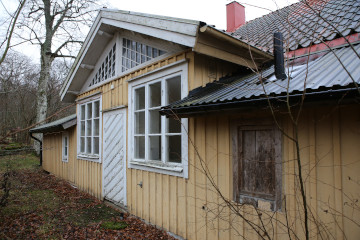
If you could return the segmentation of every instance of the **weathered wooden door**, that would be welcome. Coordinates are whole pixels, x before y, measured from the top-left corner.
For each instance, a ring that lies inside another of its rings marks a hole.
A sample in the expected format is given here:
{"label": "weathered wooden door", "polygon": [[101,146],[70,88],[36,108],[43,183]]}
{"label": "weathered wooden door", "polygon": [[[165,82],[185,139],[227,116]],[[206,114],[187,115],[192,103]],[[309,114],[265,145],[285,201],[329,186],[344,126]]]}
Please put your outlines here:
{"label": "weathered wooden door", "polygon": [[126,206],[126,109],[114,110],[116,111],[105,112],[103,116],[103,194],[104,198],[116,204]]}

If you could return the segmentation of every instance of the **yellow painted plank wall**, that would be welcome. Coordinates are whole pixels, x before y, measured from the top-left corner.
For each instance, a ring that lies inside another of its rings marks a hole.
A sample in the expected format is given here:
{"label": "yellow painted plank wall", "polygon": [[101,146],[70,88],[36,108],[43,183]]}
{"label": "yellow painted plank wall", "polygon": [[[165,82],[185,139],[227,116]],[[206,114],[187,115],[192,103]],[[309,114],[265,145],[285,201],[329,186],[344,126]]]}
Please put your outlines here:
{"label": "yellow painted plank wall", "polygon": [[[189,119],[189,137],[194,141],[194,146],[189,146],[189,178],[186,179],[138,170],[127,169],[129,182],[128,205],[130,212],[158,226],[175,233],[187,239],[238,239],[243,237],[247,239],[259,239],[250,226],[230,211],[213,185],[219,188],[222,195],[228,200],[232,200],[232,166],[230,132],[230,121],[239,117],[244,118],[244,115],[198,117]],[[360,145],[360,106],[344,106],[337,110],[325,109],[321,111],[314,109],[305,110],[299,126],[299,137],[305,186],[311,216],[309,222],[311,239],[357,239],[360,234],[360,214],[357,201],[360,194]],[[285,221],[289,222],[292,237],[304,238],[303,219],[301,200],[299,193],[299,186],[296,179],[295,144],[290,140],[283,136],[283,186],[282,195],[286,200],[286,207],[284,200],[281,212],[274,213],[265,211],[262,218],[270,235],[274,234],[277,239],[289,239]],[[253,222],[260,225],[261,221],[252,207],[238,207],[239,213],[243,214]],[[282,118],[282,124],[287,134],[292,135],[294,130],[287,118]],[[249,119],[256,119],[269,116],[258,114],[254,115],[248,114]],[[143,189],[136,185],[141,181],[143,182]],[[204,172],[210,173],[211,179],[206,176]]]}
{"label": "yellow painted plank wall", "polygon": [[[243,118],[257,119],[270,116],[263,113],[255,112],[244,114],[242,110],[240,114],[230,115],[195,117],[189,119],[189,137],[195,145],[189,144],[189,178],[187,179],[134,169],[127,169],[127,196],[128,210],[133,214],[169,231],[188,239],[259,239],[249,225],[234,214],[234,210],[243,215],[256,224],[264,224],[270,235],[280,239],[289,239],[286,224],[291,228],[290,234],[303,240],[303,214],[298,211],[302,206],[296,174],[295,144],[287,138],[283,138],[283,158],[282,195],[284,200],[282,210],[276,213],[263,212],[262,223],[253,208],[248,206],[229,209],[227,202],[219,196],[219,192],[231,203],[233,191],[232,182],[232,167],[230,123],[232,119]],[[320,107],[307,108],[302,115],[299,127],[300,151],[306,183],[305,188],[308,197],[307,201],[311,210],[310,235],[312,239],[356,239],[360,234],[360,208],[357,200],[360,196],[360,127],[360,106],[352,105],[336,109]],[[179,60],[187,58],[189,66],[189,90],[194,89],[234,71],[236,66],[189,52],[176,55],[147,67],[135,71],[126,76],[81,95],[79,99],[97,92],[102,92],[102,109],[104,110],[127,104],[127,80]],[[76,149],[73,153],[73,172],[65,170],[60,171],[62,163],[52,163],[47,160],[61,155],[61,150],[54,150],[44,155],[44,169],[64,178],[71,179],[81,189],[101,198],[101,164],[76,159]],[[292,136],[295,130],[286,117],[281,117],[281,125],[286,133]],[[57,136],[45,136],[46,147],[51,149],[58,144]],[[77,131],[73,131],[70,141],[75,141]],[[142,181],[143,189],[136,185]],[[208,178],[206,172],[213,177]]]}
{"label": "yellow painted plank wall", "polygon": [[49,172],[70,182],[75,183],[75,161],[74,161],[76,154],[76,128],[72,128],[67,132],[69,135],[69,153],[68,162],[62,162],[62,132],[53,133],[49,134],[44,134],[43,141],[43,169]]}
{"label": "yellow painted plank wall", "polygon": [[102,177],[101,166],[102,164],[83,160],[78,160],[76,157],[76,127],[72,127],[68,132],[69,136],[69,153],[68,162],[62,162],[62,132],[48,134],[44,134],[43,143],[43,169],[53,174],[58,177],[62,178],[77,186],[80,189],[100,199],[102,198],[101,177]]}
{"label": "yellow painted plank wall", "polygon": [[[70,154],[68,163],[62,162],[61,148],[62,144],[62,137],[61,133],[55,133],[44,135],[43,169],[55,175],[71,182],[84,191],[102,200],[102,167],[101,163],[77,159],[76,148],[76,128],[72,128],[69,133]],[[192,53],[186,51],[174,55],[160,61],[154,63],[143,68],[138,69],[130,73],[115,80],[100,86],[78,96],[78,100],[96,93],[100,93],[102,97],[102,111],[121,106],[127,106],[128,102],[128,98],[127,91],[128,91],[127,80],[152,71],[156,69],[189,57],[186,55],[192,55]],[[128,192],[132,192],[130,188]]]}
{"label": "yellow painted plank wall", "polygon": [[[292,238],[304,239],[303,213],[297,209],[301,209],[301,199],[297,177],[297,165],[295,161],[295,144],[287,138],[283,138],[283,168],[282,195],[285,200],[281,211],[275,213],[265,211],[261,221],[253,207],[247,206],[231,210],[218,191],[231,202],[233,194],[230,120],[240,118],[259,119],[272,117],[263,113],[255,112],[241,115],[196,117],[189,119],[189,136],[194,145],[189,144],[189,178],[186,179],[139,170],[127,169],[128,187],[128,208],[130,212],[158,226],[188,239],[261,239],[247,223],[234,214],[235,210],[257,225],[264,223],[269,234],[277,239],[289,239],[287,226],[288,222]],[[360,158],[360,134],[359,127],[360,115],[359,106],[354,105],[336,110],[320,106],[304,111],[299,128],[299,137],[307,200],[311,210],[309,223],[311,239],[357,239],[360,234],[360,219],[359,204],[355,204],[360,194]],[[189,88],[192,89],[212,81],[215,71],[218,78],[234,70],[230,65],[224,65],[220,62],[211,63],[204,55],[189,55]],[[281,117],[281,124],[287,134],[293,137],[294,129],[286,117]],[[143,189],[138,186],[138,182],[143,182]],[[212,178],[206,177],[205,170]],[[209,64],[214,68],[210,72]],[[227,70],[224,66],[230,66]]]}

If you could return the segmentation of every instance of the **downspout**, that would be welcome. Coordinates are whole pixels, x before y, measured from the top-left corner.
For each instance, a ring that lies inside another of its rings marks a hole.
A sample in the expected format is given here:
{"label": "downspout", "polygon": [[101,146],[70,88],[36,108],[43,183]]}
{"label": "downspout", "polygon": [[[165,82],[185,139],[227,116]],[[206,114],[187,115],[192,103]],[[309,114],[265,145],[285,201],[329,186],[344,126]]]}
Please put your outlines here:
{"label": "downspout", "polygon": [[42,156],[42,141],[32,135],[31,131],[30,134],[29,132],[30,137],[39,142],[40,146],[40,165],[38,166],[42,166],[42,159],[43,161]]}

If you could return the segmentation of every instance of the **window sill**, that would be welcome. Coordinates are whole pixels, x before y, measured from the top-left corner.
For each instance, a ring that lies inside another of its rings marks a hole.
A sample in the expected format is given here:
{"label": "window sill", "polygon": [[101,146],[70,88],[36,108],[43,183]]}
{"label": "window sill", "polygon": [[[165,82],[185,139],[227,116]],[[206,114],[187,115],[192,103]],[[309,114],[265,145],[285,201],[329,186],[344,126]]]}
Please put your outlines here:
{"label": "window sill", "polygon": [[184,169],[182,165],[176,164],[167,164],[159,163],[152,161],[151,162],[135,161],[134,160],[129,162],[129,168],[137,169],[142,170],[159,173],[169,175],[181,177],[184,177]]}
{"label": "window sill", "polygon": [[256,208],[262,210],[270,212],[275,212],[281,210],[276,206],[275,205],[275,200],[271,200],[262,198],[252,197],[244,195],[241,195],[238,201],[236,202],[241,205],[247,204],[245,205],[251,205]]}
{"label": "window sill", "polygon": [[100,162],[100,157],[97,155],[92,155],[78,154],[77,157],[78,159],[83,160],[91,161],[96,162]]}

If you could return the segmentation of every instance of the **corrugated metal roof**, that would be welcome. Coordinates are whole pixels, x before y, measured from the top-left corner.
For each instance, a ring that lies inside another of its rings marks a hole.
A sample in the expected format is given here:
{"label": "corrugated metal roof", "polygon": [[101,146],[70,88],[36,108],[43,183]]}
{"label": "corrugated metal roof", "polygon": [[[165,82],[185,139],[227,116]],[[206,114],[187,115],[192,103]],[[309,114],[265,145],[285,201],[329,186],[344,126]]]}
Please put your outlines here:
{"label": "corrugated metal roof", "polygon": [[302,1],[270,13],[261,17],[248,22],[239,28],[234,32],[229,34],[249,44],[267,51],[272,52],[273,46],[273,32],[282,32],[285,40],[291,50],[306,47],[326,41],[336,39],[342,35],[346,36],[350,34],[360,32],[360,0],[323,0],[321,1],[305,1],[313,4],[309,7]]}
{"label": "corrugated metal roof", "polygon": [[[213,104],[230,102],[234,101],[255,99],[269,95],[274,96],[285,95],[288,91],[289,95],[303,92],[305,88],[307,92],[316,92],[322,89],[334,89],[347,87],[352,85],[353,81],[349,76],[348,71],[356,83],[360,83],[360,60],[350,47],[333,50],[315,60],[303,65],[293,66],[287,68],[288,79],[282,80],[275,78],[273,66],[259,73],[254,73],[246,75],[242,74],[221,79],[217,81],[191,91],[187,97],[164,108],[162,110],[170,109],[174,110],[185,107],[200,106],[208,106]],[[360,53],[360,44],[354,46],[356,52]],[[340,63],[337,56],[343,64],[344,68]],[[260,83],[261,78],[264,84]]]}
{"label": "corrugated metal roof", "polygon": [[64,130],[76,124],[76,114],[73,114],[68,116],[49,123],[44,124],[36,127],[29,130],[30,133],[42,133],[55,131]]}

